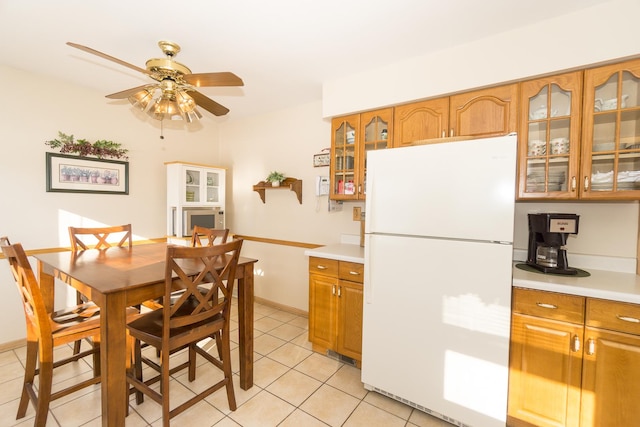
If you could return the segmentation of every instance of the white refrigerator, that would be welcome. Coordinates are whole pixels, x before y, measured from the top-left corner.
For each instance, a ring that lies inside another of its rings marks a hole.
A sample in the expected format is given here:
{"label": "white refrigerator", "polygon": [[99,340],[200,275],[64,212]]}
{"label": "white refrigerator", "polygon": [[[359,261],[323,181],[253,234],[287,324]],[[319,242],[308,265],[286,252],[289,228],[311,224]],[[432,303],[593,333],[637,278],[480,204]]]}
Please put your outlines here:
{"label": "white refrigerator", "polygon": [[517,136],[513,134],[508,136],[442,143],[368,152],[367,159],[362,379],[366,387],[460,426],[487,427],[506,425],[508,374]]}

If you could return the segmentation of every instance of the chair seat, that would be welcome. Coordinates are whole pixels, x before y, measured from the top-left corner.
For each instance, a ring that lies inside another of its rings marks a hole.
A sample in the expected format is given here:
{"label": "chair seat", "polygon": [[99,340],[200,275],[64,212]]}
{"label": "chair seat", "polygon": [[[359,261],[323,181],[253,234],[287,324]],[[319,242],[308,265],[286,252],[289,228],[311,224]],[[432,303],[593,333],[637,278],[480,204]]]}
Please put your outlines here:
{"label": "chair seat", "polygon": [[[51,317],[52,331],[54,340],[57,345],[62,343],[75,341],[78,334],[85,334],[90,330],[94,329],[96,333],[92,338],[95,342],[99,342],[100,310],[98,306],[93,303],[86,303],[54,312]],[[128,322],[132,321],[139,316],[139,312],[134,308],[127,308],[126,314]],[[64,339],[69,336],[69,339]]]}
{"label": "chair seat", "polygon": [[[163,308],[139,315],[136,319],[127,324],[130,333],[133,337],[157,348],[161,348],[162,342]],[[192,335],[197,328],[201,328],[201,335],[203,339],[209,336],[215,331],[220,329],[224,321],[222,314],[218,314],[208,319],[185,327],[172,328],[169,337],[177,343],[180,343],[179,337],[182,335]],[[191,300],[177,311],[177,315],[186,315],[192,310],[193,304],[193,300]],[[184,344],[180,344],[175,347],[180,348]],[[171,352],[175,348],[170,348]]]}

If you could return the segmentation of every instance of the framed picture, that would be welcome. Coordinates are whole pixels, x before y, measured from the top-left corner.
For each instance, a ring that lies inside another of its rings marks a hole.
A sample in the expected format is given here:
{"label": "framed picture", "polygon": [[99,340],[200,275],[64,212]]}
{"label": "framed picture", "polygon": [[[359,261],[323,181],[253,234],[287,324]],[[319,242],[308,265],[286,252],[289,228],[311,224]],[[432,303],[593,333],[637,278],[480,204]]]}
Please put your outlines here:
{"label": "framed picture", "polygon": [[128,162],[113,160],[82,157],[46,152],[46,192],[53,192],[91,193],[120,194],[128,195],[129,191],[128,174]]}
{"label": "framed picture", "polygon": [[315,154],[313,160],[314,167],[318,167],[329,166],[330,164],[330,154],[328,153],[324,153],[322,154]]}

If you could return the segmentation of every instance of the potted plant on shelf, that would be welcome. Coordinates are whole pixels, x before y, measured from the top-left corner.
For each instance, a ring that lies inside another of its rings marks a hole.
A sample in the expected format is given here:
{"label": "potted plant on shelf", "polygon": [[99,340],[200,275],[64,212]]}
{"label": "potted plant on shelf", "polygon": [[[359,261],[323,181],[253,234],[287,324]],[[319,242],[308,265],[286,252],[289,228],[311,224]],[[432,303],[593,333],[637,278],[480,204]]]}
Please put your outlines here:
{"label": "potted plant on shelf", "polygon": [[276,171],[272,171],[267,177],[265,181],[270,182],[273,187],[277,187],[280,186],[280,183],[285,180],[285,176],[281,173]]}

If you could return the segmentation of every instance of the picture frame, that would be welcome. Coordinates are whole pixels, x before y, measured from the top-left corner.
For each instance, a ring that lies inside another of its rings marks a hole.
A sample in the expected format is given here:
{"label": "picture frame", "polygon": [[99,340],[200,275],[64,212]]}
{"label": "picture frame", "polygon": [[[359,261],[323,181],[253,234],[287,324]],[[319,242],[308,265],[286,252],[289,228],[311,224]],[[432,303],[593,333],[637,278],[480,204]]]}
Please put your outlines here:
{"label": "picture frame", "polygon": [[319,154],[315,154],[313,159],[313,163],[314,167],[322,167],[329,166],[330,164],[330,154],[328,153],[323,153]]}
{"label": "picture frame", "polygon": [[83,157],[47,152],[46,157],[46,192],[84,193],[105,194],[114,194],[129,195],[129,162],[115,160]]}

